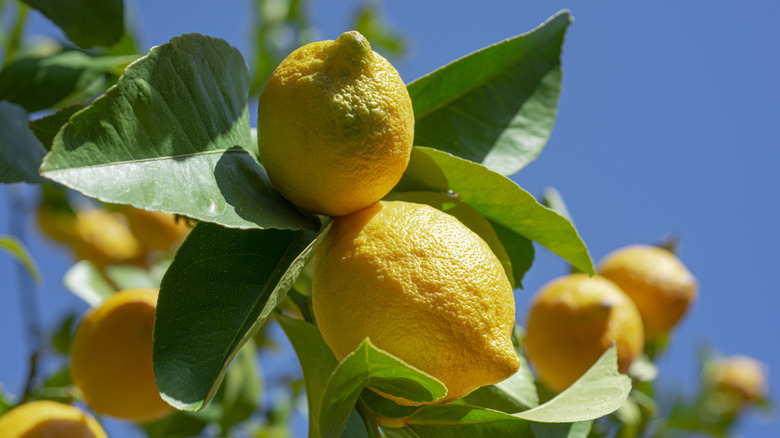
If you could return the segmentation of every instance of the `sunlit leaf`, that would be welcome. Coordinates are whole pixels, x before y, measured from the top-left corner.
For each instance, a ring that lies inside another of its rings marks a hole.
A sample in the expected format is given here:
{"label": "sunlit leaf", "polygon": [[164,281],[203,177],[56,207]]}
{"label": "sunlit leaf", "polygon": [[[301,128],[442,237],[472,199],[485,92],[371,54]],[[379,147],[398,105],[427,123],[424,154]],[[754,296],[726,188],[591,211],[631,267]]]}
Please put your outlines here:
{"label": "sunlit leaf", "polygon": [[23,243],[14,237],[8,236],[0,235],[0,248],[21,263],[36,283],[40,284],[42,281],[39,268]]}

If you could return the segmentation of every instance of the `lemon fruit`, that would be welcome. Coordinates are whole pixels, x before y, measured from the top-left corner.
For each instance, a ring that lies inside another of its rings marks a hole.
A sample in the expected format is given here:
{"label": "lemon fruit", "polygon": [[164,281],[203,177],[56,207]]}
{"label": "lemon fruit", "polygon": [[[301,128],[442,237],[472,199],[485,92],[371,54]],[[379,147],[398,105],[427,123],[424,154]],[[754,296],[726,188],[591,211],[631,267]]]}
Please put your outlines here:
{"label": "lemon fruit", "polygon": [[7,438],[107,438],[106,434],[98,422],[89,414],[73,406],[46,400],[27,402],[18,406],[0,416],[0,437]]}
{"label": "lemon fruit", "polygon": [[173,409],[160,398],[154,377],[152,358],[154,317],[158,293],[157,289],[128,289],[109,296],[97,307],[87,312],[77,328],[71,348],[71,373],[74,383],[82,392],[85,400],[95,411],[118,418],[141,422],[154,420]]}
{"label": "lemon fruit", "polygon": [[77,212],[73,224],[73,237],[70,243],[78,260],[89,260],[101,269],[108,265],[121,263],[130,264],[142,264],[143,255],[143,249],[140,243],[131,232],[126,220],[121,214],[107,211],[101,208],[97,208]]}
{"label": "lemon fruit", "polygon": [[[481,386],[497,383],[514,374],[520,365],[510,337],[514,326],[515,305],[512,288],[500,262],[481,238],[453,217],[430,206],[397,201],[387,202],[382,201],[351,215],[335,218],[328,234],[319,248],[315,262],[312,284],[313,304],[315,318],[324,339],[340,361],[367,337],[378,347],[440,380],[449,390],[442,402],[458,399]],[[415,404],[407,400],[389,397],[402,404]]]}
{"label": "lemon fruit", "polygon": [[127,219],[130,230],[145,250],[157,250],[165,253],[178,246],[185,238],[191,229],[183,218],[177,218],[174,214],[145,210],[127,206],[121,211]]}
{"label": "lemon fruit", "polygon": [[533,363],[541,379],[551,389],[558,392],[568,387],[593,365],[606,349],[615,342],[617,349],[619,371],[625,372],[636,357],[642,353],[644,342],[641,317],[635,305],[620,289],[616,284],[602,277],[590,277],[585,274],[573,274],[552,281],[542,287],[532,300],[527,323],[525,344],[528,356]]}
{"label": "lemon fruit", "polygon": [[643,319],[646,339],[655,340],[669,332],[681,319],[697,296],[697,282],[685,266],[673,253],[658,247],[642,245],[634,245],[619,249],[607,255],[599,264],[600,274],[616,283],[635,303]]}
{"label": "lemon fruit", "polygon": [[315,213],[336,216],[346,215],[368,206],[385,196],[400,179],[408,164],[414,136],[414,118],[411,100],[402,79],[390,63],[372,50],[368,42],[359,32],[345,32],[335,41],[315,42],[299,48],[282,61],[267,82],[259,99],[258,120],[258,138],[260,159],[275,187],[298,208]]}
{"label": "lemon fruit", "polygon": [[736,355],[717,360],[708,366],[706,376],[708,383],[718,391],[726,395],[732,403],[733,411],[737,411],[746,404],[752,402],[758,402],[765,399],[768,387],[765,367],[761,362],[748,356]]}

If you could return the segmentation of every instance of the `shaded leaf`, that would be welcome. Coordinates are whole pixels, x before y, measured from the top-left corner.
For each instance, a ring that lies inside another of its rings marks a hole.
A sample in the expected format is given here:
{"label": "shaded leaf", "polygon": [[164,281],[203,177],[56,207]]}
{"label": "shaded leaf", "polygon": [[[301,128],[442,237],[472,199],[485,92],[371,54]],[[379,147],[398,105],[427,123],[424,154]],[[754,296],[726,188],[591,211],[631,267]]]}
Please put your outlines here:
{"label": "shaded leaf", "polygon": [[242,347],[229,367],[221,389],[222,393],[219,405],[223,411],[219,422],[223,431],[227,431],[235,425],[248,419],[258,408],[262,391],[262,385],[256,347],[254,341],[250,340]]}
{"label": "shaded leaf", "polygon": [[124,33],[124,6],[122,0],[21,0],[23,1],[41,12],[63,30],[69,39],[79,46],[86,48],[97,46],[111,46],[118,42]]}
{"label": "shaded leaf", "polygon": [[588,435],[592,427],[593,421],[582,421],[584,422],[568,423],[530,423],[531,428],[534,438],[586,438]]}
{"label": "shaded leaf", "polygon": [[29,127],[47,151],[51,150],[55,136],[63,126],[67,123],[71,116],[88,105],[82,102],[70,105],[59,110],[55,113],[30,122]]}
{"label": "shaded leaf", "polygon": [[99,269],[92,263],[83,259],[72,266],[65,273],[63,280],[64,287],[86,302],[92,307],[94,307],[101,303],[107,297],[117,291],[102,275]]}
{"label": "shaded leaf", "polygon": [[5,67],[0,74],[0,98],[21,105],[29,112],[34,112],[68,103],[104,91],[106,82],[104,75],[127,64],[138,57],[92,56],[80,51],[73,50],[45,56],[35,55],[18,58]]}
{"label": "shaded leaf", "polygon": [[534,422],[569,423],[596,419],[615,411],[625,402],[632,387],[631,380],[628,376],[619,373],[617,367],[617,348],[612,345],[587,372],[568,388],[546,403],[535,408],[514,415]]}
{"label": "shaded leaf", "polygon": [[188,410],[200,410],[213,398],[230,362],[239,350],[265,322],[272,311],[284,297],[305,264],[312,256],[320,242],[316,233],[286,230],[236,230],[202,222],[194,228],[180,248],[162,281],[155,318],[153,359],[156,379],[161,394],[166,401],[179,409]]}
{"label": "shaded leaf", "polygon": [[432,402],[445,396],[448,390],[442,383],[433,377],[409,365],[397,358],[377,348],[367,338],[340,362],[330,377],[323,391],[319,422],[321,435],[326,436],[339,436],[344,428],[350,413],[364,388],[371,387],[390,395],[417,402]]}
{"label": "shaded leaf", "polygon": [[5,235],[0,235],[0,248],[13,257],[23,265],[36,283],[40,284],[42,281],[39,268],[23,243],[14,237]]}
{"label": "shaded leaf", "polygon": [[248,74],[241,54],[224,41],[196,34],[174,37],[170,42],[153,48],[146,56],[129,66],[116,85],[85,109],[75,114],[56,136],[51,151],[45,158],[41,171],[45,176],[101,201],[172,213],[236,228],[257,228],[316,229],[318,225],[314,219],[299,212],[272,187],[264,171],[255,158],[257,145],[251,142],[247,101]]}
{"label": "shaded leaf", "polygon": [[37,183],[47,182],[39,174],[38,169],[46,151],[28,128],[28,115],[23,108],[10,102],[0,101],[0,183],[16,183],[20,182]]}
{"label": "shaded leaf", "polygon": [[586,246],[569,220],[538,203],[535,198],[508,178],[492,171],[480,164],[456,157],[448,153],[425,147],[415,147],[408,167],[402,179],[394,190],[399,192],[424,190],[445,192],[452,191],[464,202],[472,206],[492,223],[510,256],[517,257],[517,261],[513,258],[512,262],[517,276],[517,266],[531,266],[523,246],[512,248],[507,244],[515,241],[510,232],[541,244],[573,265],[590,274],[596,274]]}
{"label": "shaded leaf", "polygon": [[505,413],[467,405],[449,404],[424,406],[409,417],[406,422],[408,428],[414,432],[419,438],[434,437],[472,438],[483,437],[488,438],[516,436],[523,436],[528,427],[527,421]]}
{"label": "shaded leaf", "polygon": [[572,19],[567,11],[562,11],[532,31],[477,51],[416,80],[408,85],[415,112],[415,145],[433,147],[482,164],[490,169],[505,175],[514,174],[536,158],[548,140],[557,112],[557,103],[561,87],[561,73],[560,56],[564,35]]}
{"label": "shaded leaf", "polygon": [[482,387],[463,398],[465,404],[477,406],[512,414],[538,406],[539,400],[531,371],[525,358],[522,354],[518,354],[521,364],[520,368],[517,373],[505,380],[496,384]]}
{"label": "shaded leaf", "polygon": [[76,314],[70,313],[63,320],[56,332],[52,336],[51,341],[51,345],[55,350],[63,355],[68,355],[72,341],[76,325]]}

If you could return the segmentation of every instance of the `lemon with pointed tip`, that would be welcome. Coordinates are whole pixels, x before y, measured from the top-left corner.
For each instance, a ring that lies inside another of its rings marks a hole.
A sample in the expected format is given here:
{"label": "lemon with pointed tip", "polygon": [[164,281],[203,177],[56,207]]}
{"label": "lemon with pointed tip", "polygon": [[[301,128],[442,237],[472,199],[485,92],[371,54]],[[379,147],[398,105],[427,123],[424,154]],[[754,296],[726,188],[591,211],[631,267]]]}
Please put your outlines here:
{"label": "lemon with pointed tip", "polygon": [[280,63],[267,82],[259,99],[258,114],[258,140],[260,160],[274,186],[299,209],[320,214],[342,216],[367,207],[385,196],[400,179],[408,164],[414,136],[414,118],[411,99],[399,74],[389,62],[372,50],[368,41],[357,31],[343,33],[337,40],[311,43],[296,50]]}
{"label": "lemon with pointed tip", "polygon": [[174,409],[162,400],[155,382],[152,359],[154,318],[158,294],[157,289],[138,288],[119,291],[109,296],[97,307],[87,312],[77,328],[71,348],[71,375],[75,384],[81,391],[87,404],[96,411],[117,418],[140,422],[152,421],[170,412]]}
{"label": "lemon with pointed tip", "polygon": [[74,406],[46,400],[40,400],[24,403],[14,408],[0,416],[0,437],[9,438],[107,438],[106,434],[98,422],[88,413]]}
{"label": "lemon with pointed tip", "polygon": [[[382,201],[351,215],[335,218],[327,235],[318,250],[313,273],[312,292],[315,318],[325,341],[340,361],[367,337],[376,346],[440,380],[447,388],[447,395],[440,402],[455,400],[482,386],[502,381],[516,372],[520,364],[510,338],[516,318],[513,291],[502,265],[484,240],[452,216],[430,206],[399,201],[387,202]],[[402,404],[416,404],[407,400],[389,397]]]}
{"label": "lemon with pointed tip", "polygon": [[619,371],[625,372],[636,357],[642,353],[644,341],[641,317],[634,303],[611,281],[599,276],[590,277],[585,274],[573,274],[552,281],[542,287],[531,302],[526,329],[525,347],[529,358],[533,363],[540,377],[552,390],[559,392],[568,387],[587,371],[612,344],[616,343]]}
{"label": "lemon with pointed tip", "polygon": [[682,318],[697,296],[697,281],[683,263],[671,252],[662,248],[644,245],[633,245],[616,250],[608,255],[599,263],[599,274],[614,282],[633,300],[642,316],[646,338],[652,341],[669,332]]}

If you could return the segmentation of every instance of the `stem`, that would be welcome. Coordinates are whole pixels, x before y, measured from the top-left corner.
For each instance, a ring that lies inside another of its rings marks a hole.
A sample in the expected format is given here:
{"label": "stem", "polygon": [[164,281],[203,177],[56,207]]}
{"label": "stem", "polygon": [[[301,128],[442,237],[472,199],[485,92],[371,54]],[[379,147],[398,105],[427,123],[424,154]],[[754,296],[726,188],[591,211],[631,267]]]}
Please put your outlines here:
{"label": "stem", "polygon": [[381,436],[378,425],[376,421],[376,416],[373,412],[361,398],[358,398],[357,402],[355,407],[362,419],[366,428],[366,431],[369,437],[370,438],[380,438]]}

